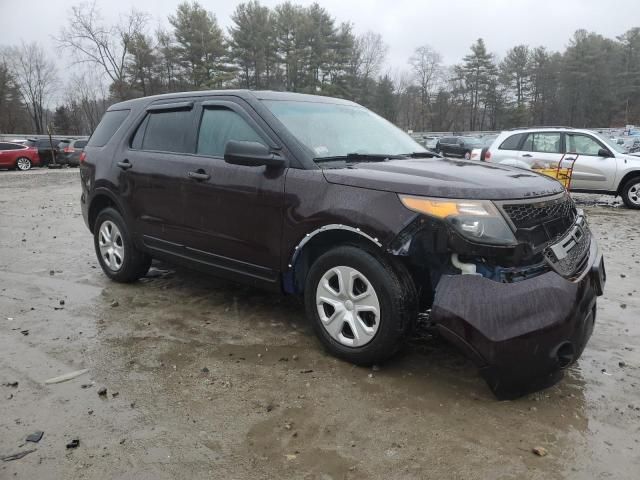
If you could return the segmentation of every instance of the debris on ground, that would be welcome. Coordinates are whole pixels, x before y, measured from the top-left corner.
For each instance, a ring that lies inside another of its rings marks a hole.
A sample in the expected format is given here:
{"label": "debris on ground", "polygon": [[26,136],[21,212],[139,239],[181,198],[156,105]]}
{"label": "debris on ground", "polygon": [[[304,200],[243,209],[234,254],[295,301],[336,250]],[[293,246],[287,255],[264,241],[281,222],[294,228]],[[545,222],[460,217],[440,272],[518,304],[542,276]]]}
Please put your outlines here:
{"label": "debris on ground", "polygon": [[28,336],[29,334],[29,329],[24,329],[26,330],[22,330],[19,332],[25,336]]}
{"label": "debris on ground", "polygon": [[547,450],[544,447],[538,446],[534,447],[533,446],[532,452],[536,455],[542,457],[546,456],[548,454]]}
{"label": "debris on ground", "polygon": [[36,443],[40,441],[43,436],[44,432],[42,431],[36,431],[26,437],[25,441]]}
{"label": "debris on ground", "polygon": [[17,386],[18,388],[19,382],[17,381],[11,381],[3,383],[3,386],[12,387],[16,388]]}
{"label": "debris on ground", "polygon": [[113,300],[110,305],[112,306],[110,307],[117,307],[119,306],[119,302],[117,300]]}
{"label": "debris on ground", "polygon": [[36,451],[36,449],[29,449],[31,450],[26,450],[2,457],[2,461],[6,462],[20,459],[27,455]]}
{"label": "debris on ground", "polygon": [[75,378],[88,372],[88,368],[75,371],[55,377],[49,379],[45,381],[45,384],[55,384],[64,382]]}
{"label": "debris on ground", "polygon": [[74,449],[78,447],[80,442],[79,439],[74,439],[67,443],[66,448],[69,449]]}
{"label": "debris on ground", "polygon": [[107,394],[107,388],[105,387],[100,387],[97,392],[98,395],[101,396],[106,396]]}

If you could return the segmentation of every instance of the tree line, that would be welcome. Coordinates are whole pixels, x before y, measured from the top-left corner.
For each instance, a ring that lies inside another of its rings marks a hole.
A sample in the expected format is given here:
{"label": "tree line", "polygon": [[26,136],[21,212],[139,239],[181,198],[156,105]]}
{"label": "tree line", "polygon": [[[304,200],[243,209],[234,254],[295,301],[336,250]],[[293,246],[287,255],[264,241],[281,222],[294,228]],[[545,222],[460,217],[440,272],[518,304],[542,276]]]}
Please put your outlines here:
{"label": "tree line", "polygon": [[[133,9],[112,24],[103,19],[96,3],[81,3],[71,8],[66,23],[53,38],[59,52],[73,59],[79,71],[62,86],[54,63],[40,45],[34,43],[2,47],[0,54],[0,132],[44,132],[50,124],[58,134],[90,134],[109,104],[132,98],[175,91],[236,88],[283,90],[341,97],[361,103],[405,129],[417,131],[447,131],[492,130],[531,125],[565,125],[581,127],[604,127],[640,123],[640,28],[634,28],[613,39],[585,30],[576,31],[563,52],[550,52],[544,47],[516,45],[500,59],[490,52],[480,37],[459,64],[445,65],[440,54],[429,45],[417,46],[403,71],[394,72],[384,69],[388,47],[379,33],[356,34],[352,22],[339,22],[318,3],[305,7],[286,1],[271,9],[254,0],[236,6],[229,29],[222,29],[215,16],[196,1],[180,3],[165,25],[152,30],[149,14]],[[47,110],[56,102],[53,112]]]}

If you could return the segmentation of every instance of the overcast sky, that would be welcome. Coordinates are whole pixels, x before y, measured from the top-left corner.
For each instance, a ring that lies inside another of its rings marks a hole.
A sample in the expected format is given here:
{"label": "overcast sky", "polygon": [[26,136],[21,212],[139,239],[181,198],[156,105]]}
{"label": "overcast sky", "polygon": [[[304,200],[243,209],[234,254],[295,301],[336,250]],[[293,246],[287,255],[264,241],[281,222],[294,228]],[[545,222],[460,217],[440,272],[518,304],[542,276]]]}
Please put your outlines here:
{"label": "overcast sky", "polygon": [[[543,45],[552,50],[562,50],[575,30],[583,28],[612,38],[633,27],[640,26],[640,2],[635,0],[352,0],[316,0],[339,21],[352,21],[358,34],[369,30],[381,33],[389,46],[388,67],[394,71],[404,68],[408,58],[417,46],[428,44],[441,53],[446,64],[458,63],[478,37],[483,37],[490,51],[501,57],[508,48],[518,44]],[[79,0],[0,0],[0,45],[19,44],[21,40],[42,42],[54,53],[56,48],[51,37],[57,33],[72,5],[77,4]],[[116,19],[120,13],[126,12],[132,7],[151,13],[153,26],[167,23],[166,17],[175,11],[179,0],[98,0],[98,5],[106,18]],[[200,0],[201,4],[214,13],[222,27],[229,27],[231,14],[240,0]],[[261,0],[262,5],[273,6],[281,2],[277,0]],[[306,5],[313,1],[300,0],[294,3]]]}

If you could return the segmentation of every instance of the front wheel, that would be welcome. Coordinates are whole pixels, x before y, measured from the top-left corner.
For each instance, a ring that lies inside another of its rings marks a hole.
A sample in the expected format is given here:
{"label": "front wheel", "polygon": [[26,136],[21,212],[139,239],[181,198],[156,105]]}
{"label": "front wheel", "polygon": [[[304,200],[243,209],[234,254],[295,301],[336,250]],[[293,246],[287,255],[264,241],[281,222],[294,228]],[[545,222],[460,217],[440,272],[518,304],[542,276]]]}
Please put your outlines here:
{"label": "front wheel", "polygon": [[99,213],[94,226],[94,245],[97,256],[103,271],[112,280],[123,283],[130,283],[136,281],[147,273],[151,263],[151,257],[137,249],[133,243],[130,232],[124,220],[118,211],[112,208],[106,208]]}
{"label": "front wheel", "polygon": [[629,179],[625,184],[622,189],[621,194],[623,200],[625,204],[628,208],[635,209],[640,209],[640,176]]}
{"label": "front wheel", "polygon": [[305,303],[307,314],[311,321],[316,334],[327,350],[336,356],[358,365],[369,365],[382,362],[397,352],[416,317],[416,299],[415,288],[407,272],[360,248],[353,246],[341,246],[333,249],[324,254],[313,263],[306,280],[305,291]]}
{"label": "front wheel", "polygon": [[27,171],[31,169],[32,165],[32,163],[30,159],[25,157],[21,157],[17,159],[16,164],[16,168],[21,171]]}

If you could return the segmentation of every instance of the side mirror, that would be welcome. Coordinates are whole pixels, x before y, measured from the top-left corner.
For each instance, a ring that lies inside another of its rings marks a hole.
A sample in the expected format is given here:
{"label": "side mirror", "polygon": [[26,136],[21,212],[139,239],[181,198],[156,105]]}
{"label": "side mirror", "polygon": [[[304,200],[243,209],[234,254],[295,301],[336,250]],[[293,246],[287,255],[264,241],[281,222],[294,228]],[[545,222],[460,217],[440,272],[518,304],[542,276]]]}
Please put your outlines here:
{"label": "side mirror", "polygon": [[598,152],[598,156],[601,157],[608,158],[613,156],[609,150],[608,149],[600,148]]}
{"label": "side mirror", "polygon": [[239,141],[229,140],[225,146],[224,157],[225,162],[230,164],[246,166],[264,166],[276,168],[281,168],[285,166],[285,162],[284,158],[277,154],[271,152],[268,147],[259,142]]}

